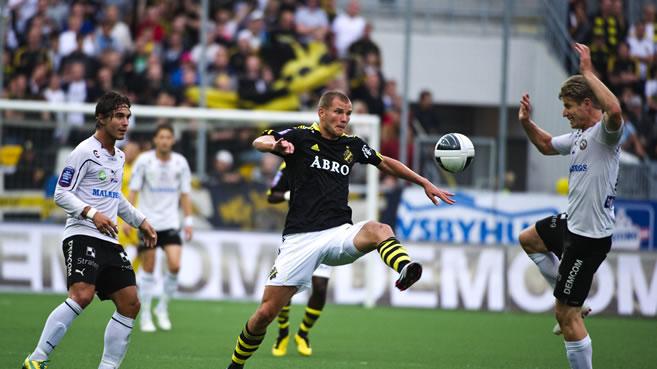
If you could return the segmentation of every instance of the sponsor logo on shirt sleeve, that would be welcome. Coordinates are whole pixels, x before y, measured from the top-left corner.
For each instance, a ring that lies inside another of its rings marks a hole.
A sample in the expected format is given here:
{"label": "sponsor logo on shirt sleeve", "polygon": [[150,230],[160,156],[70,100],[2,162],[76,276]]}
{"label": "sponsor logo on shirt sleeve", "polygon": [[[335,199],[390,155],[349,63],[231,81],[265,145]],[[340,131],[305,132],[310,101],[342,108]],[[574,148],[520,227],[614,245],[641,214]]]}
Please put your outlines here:
{"label": "sponsor logo on shirt sleeve", "polygon": [[61,187],[67,187],[71,185],[75,171],[74,167],[68,166],[63,169],[58,182]]}

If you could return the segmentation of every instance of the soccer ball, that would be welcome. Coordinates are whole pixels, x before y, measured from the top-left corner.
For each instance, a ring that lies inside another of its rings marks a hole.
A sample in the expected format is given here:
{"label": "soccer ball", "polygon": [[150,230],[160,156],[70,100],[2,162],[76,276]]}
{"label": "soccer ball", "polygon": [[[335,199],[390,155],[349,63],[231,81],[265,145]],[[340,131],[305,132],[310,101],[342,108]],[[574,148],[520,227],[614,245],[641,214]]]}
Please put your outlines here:
{"label": "soccer ball", "polygon": [[442,136],[435,145],[434,157],[438,165],[445,170],[452,173],[457,173],[463,171],[469,166],[473,159],[475,154],[475,150],[472,142],[467,136],[457,133],[450,133]]}

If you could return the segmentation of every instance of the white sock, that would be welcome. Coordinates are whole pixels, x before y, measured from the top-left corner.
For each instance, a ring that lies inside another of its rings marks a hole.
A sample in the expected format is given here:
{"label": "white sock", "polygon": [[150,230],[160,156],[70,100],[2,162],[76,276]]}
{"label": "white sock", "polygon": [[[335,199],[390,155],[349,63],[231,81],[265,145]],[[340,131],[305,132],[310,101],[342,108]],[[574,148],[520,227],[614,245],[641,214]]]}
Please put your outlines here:
{"label": "white sock", "polygon": [[153,291],[155,287],[156,282],[153,273],[142,271],[140,275],[139,288],[139,296],[141,304],[141,314],[150,316],[151,312],[151,307],[153,295]]}
{"label": "white sock", "polygon": [[134,320],[124,316],[115,311],[106,328],[104,339],[104,350],[99,369],[114,369],[119,367],[126,353],[133,326]]}
{"label": "white sock", "polygon": [[74,300],[67,298],[64,302],[54,309],[48,317],[37,345],[34,352],[30,356],[30,360],[42,361],[47,360],[50,354],[62,339],[71,323],[83,310]]}
{"label": "white sock", "polygon": [[168,303],[172,298],[177,291],[178,287],[178,275],[166,271],[163,286],[163,293],[157,307],[157,311],[167,311]]}
{"label": "white sock", "polygon": [[559,261],[555,254],[551,252],[547,252],[545,253],[532,253],[528,254],[529,258],[538,266],[539,270],[548,283],[553,289],[555,288],[558,274]]}
{"label": "white sock", "polygon": [[567,356],[571,369],[592,369],[592,346],[590,338],[588,334],[585,338],[579,341],[565,341],[565,344]]}

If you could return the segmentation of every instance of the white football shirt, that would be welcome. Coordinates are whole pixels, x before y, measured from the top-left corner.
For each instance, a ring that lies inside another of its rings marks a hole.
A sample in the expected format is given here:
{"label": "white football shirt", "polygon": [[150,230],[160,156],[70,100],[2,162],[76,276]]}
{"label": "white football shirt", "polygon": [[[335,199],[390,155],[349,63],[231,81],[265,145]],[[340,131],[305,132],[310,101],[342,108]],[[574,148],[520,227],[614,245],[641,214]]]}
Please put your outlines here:
{"label": "white football shirt", "polygon": [[182,155],[172,152],[169,160],[163,161],[157,158],[154,150],[142,153],[135,161],[129,187],[131,191],[139,191],[138,207],[146,216],[156,231],[180,228],[179,209],[180,193],[188,194],[191,190],[191,172],[187,161]]}
{"label": "white football shirt", "polygon": [[593,126],[585,130],[577,130],[570,133],[552,138],[552,145],[561,155],[570,155],[567,225],[570,231],[579,235],[592,238],[602,238],[612,235],[614,224],[614,204],[619,167],[620,147],[619,143],[624,127],[614,132],[609,132],[600,120]]}
{"label": "white football shirt", "polygon": [[101,233],[90,219],[80,216],[86,206],[94,207],[99,212],[110,218],[116,225],[117,215],[134,227],[138,227],[145,219],[144,215],[132,206],[121,194],[121,186],[125,156],[123,152],[115,147],[113,156],[103,148],[99,140],[93,136],[81,142],[71,153],[66,160],[65,167],[59,177],[55,192],[55,202],[66,211],[68,216],[64,232],[64,238],[76,235],[86,235],[119,244],[117,239]]}

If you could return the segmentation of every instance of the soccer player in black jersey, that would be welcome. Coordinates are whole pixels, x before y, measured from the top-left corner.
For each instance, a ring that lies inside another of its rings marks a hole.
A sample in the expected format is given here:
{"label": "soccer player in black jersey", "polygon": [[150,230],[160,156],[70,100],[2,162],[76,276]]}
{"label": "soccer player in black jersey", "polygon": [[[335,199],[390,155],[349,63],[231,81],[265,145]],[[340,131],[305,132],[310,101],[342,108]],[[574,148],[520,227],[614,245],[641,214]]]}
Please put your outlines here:
{"label": "soccer player in black jersey", "polygon": [[348,177],[355,163],[368,163],[376,166],[382,171],[422,186],[428,198],[436,205],[441,201],[450,204],[454,204],[453,194],[442,190],[398,161],[380,154],[371,148],[360,138],[344,134],[352,112],[351,100],[343,93],[338,91],[328,91],[321,96],[318,106],[319,124],[298,127],[277,132],[272,130],[267,131],[252,144],[260,151],[273,153],[283,157],[289,172],[290,198],[282,244],[266,285],[261,304],[248,321],[238,338],[229,368],[242,368],[245,362],[258,348],[264,338],[267,326],[272,322],[294,294],[310,287],[312,273],[320,264],[333,265],[349,264],[371,251],[377,250],[385,263],[400,274],[395,286],[404,291],[419,279],[422,273],[421,265],[411,260],[406,250],[395,237],[390,226],[374,221],[368,221],[352,224],[351,211],[348,205]]}
{"label": "soccer player in black jersey", "polygon": [[[312,355],[312,348],[309,341],[309,332],[319,318],[326,302],[328,283],[332,268],[321,263],[318,268],[312,273],[312,292],[307,303],[303,319],[294,338],[298,351],[301,355],[308,356]],[[289,343],[289,319],[291,300],[283,307],[278,315],[279,334],[272,349],[272,354],[277,357],[285,356],[287,353],[287,347]],[[275,176],[270,189],[267,194],[267,200],[271,203],[279,203],[289,200],[289,192],[288,172],[283,162]]]}

